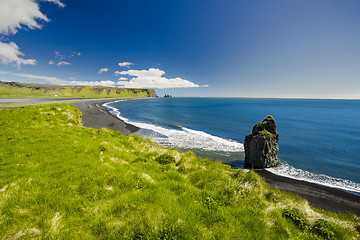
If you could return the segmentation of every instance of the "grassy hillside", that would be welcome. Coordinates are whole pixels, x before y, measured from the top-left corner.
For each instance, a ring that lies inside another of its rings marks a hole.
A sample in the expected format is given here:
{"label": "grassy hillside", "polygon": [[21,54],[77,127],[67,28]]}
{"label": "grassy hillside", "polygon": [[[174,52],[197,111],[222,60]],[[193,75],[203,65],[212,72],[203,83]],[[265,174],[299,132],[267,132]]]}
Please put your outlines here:
{"label": "grassy hillside", "polygon": [[60,85],[40,84],[35,84],[12,82],[6,82],[0,81],[0,98],[15,98],[38,97],[43,97],[50,98],[54,97],[89,98],[115,98],[138,97],[156,97],[156,92],[152,89],[146,89],[124,88],[107,87],[99,86],[91,87],[93,86],[64,86]]}
{"label": "grassy hillside", "polygon": [[253,172],[236,171],[225,165],[209,160],[196,157],[192,152],[182,153],[174,149],[166,149],[146,139],[136,136],[125,136],[107,129],[93,129],[82,127],[81,114],[74,106],[66,104],[51,104],[3,109],[0,114],[0,239],[175,239],[359,239],[359,218],[350,214],[338,215],[310,208],[307,202],[295,196],[271,189]]}

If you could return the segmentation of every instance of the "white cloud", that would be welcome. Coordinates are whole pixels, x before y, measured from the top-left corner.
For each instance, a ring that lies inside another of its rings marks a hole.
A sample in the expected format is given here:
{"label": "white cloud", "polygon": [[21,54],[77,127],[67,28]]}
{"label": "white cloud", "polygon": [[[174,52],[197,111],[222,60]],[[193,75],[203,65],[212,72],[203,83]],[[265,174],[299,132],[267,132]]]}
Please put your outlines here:
{"label": "white cloud", "polygon": [[120,71],[122,72],[116,71],[115,74],[120,75],[127,75],[135,77],[127,81],[120,81],[116,84],[127,88],[157,88],[161,89],[166,88],[185,88],[200,87],[200,86],[187,80],[178,77],[170,79],[161,76],[165,74],[165,72],[159,69],[151,68],[148,70],[136,70]]}
{"label": "white cloud", "polygon": [[189,81],[179,78],[168,79],[161,76],[166,72],[161,70],[157,69],[150,68],[149,70],[134,70],[124,71],[120,74],[133,76],[135,77],[127,81],[121,81],[115,82],[110,80],[98,81],[75,81],[75,79],[65,80],[54,77],[19,73],[5,72],[0,71],[0,74],[5,74],[39,80],[44,80],[51,83],[55,84],[64,85],[76,85],[99,86],[119,87],[134,88],[178,88],[201,87],[207,87],[205,86],[200,86]]}
{"label": "white cloud", "polygon": [[58,61],[57,66],[69,65],[73,65],[69,62],[63,61],[59,62]]}
{"label": "white cloud", "polygon": [[20,57],[25,55],[20,51],[18,46],[14,42],[6,43],[0,42],[0,63],[6,65],[15,65],[19,67],[20,67],[21,64],[28,65],[34,65],[38,62],[34,59],[24,59]]}
{"label": "white cloud", "polygon": [[110,80],[105,80],[103,81],[90,81],[92,82],[84,81],[71,81],[67,84],[72,85],[78,85],[95,86],[101,86],[114,87],[116,84],[117,83]]}
{"label": "white cloud", "polygon": [[69,77],[69,80],[73,80],[73,81],[78,79],[74,78],[76,77]]}
{"label": "white cloud", "polygon": [[48,64],[50,65],[54,65],[55,64],[53,60],[49,60]]}
{"label": "white cloud", "polygon": [[[0,34],[8,35],[17,33],[19,29],[25,28],[32,29],[38,29],[42,27],[41,22],[47,22],[50,20],[40,11],[39,7],[38,2],[33,0],[0,0]],[[0,64],[16,64],[19,68],[21,64],[36,65],[36,60],[32,59],[23,59],[19,56],[25,55],[19,51],[19,47],[13,42],[7,43],[0,42]],[[64,7],[60,0],[43,0],[46,1],[52,2],[62,7]]]}
{"label": "white cloud", "polygon": [[104,72],[108,72],[109,70],[109,69],[105,67],[106,68],[101,68],[98,72],[98,74],[100,74]]}
{"label": "white cloud", "polygon": [[165,72],[159,69],[151,68],[148,70],[133,70],[121,71],[116,71],[115,74],[120,75],[126,75],[138,77],[160,77],[165,74]]}
{"label": "white cloud", "polygon": [[119,80],[128,80],[128,78],[122,77],[120,77]]}
{"label": "white cloud", "polygon": [[72,81],[60,79],[55,77],[51,77],[39,75],[29,74],[0,71],[0,74],[12,75],[15,76],[39,80],[44,80],[50,83],[60,85],[77,85],[96,86],[115,86],[117,83],[109,80],[101,81],[89,81],[91,82],[85,81],[74,81],[77,79],[73,78],[68,78]]}
{"label": "white cloud", "polygon": [[120,62],[117,64],[121,67],[126,67],[130,68],[131,65],[135,65],[133,63],[127,62]]}
{"label": "white cloud", "polygon": [[48,22],[48,18],[41,12],[38,5],[35,1],[31,0],[0,0],[0,33],[7,34],[14,34],[23,27],[27,27],[31,29],[41,28],[41,26],[38,22],[38,20]]}
{"label": "white cloud", "polygon": [[58,5],[59,7],[64,8],[65,7],[65,3],[64,5],[60,0],[44,0],[42,1],[52,2]]}

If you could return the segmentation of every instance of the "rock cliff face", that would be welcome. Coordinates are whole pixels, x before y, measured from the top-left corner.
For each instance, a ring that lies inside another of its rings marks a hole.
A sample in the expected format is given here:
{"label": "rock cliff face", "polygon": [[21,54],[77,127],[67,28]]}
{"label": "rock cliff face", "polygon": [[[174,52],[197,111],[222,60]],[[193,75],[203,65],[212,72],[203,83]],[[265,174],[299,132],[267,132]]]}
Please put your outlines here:
{"label": "rock cliff face", "polygon": [[267,116],[262,123],[258,123],[253,127],[252,134],[245,137],[245,143],[244,141],[245,149],[245,167],[252,168],[261,168],[274,167],[278,165],[279,163],[277,155],[278,153],[279,147],[278,145],[279,135],[276,131],[276,124],[274,118],[271,116]]}

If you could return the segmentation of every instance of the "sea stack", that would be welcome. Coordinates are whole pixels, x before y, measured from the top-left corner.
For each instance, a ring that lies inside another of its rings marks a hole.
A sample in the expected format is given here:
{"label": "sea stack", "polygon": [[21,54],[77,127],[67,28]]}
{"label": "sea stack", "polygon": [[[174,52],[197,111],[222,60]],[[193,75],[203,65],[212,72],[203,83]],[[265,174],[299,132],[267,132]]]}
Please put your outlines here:
{"label": "sea stack", "polygon": [[255,125],[252,130],[252,134],[245,137],[244,146],[245,144],[245,167],[250,168],[263,168],[274,167],[279,164],[278,156],[277,156],[279,148],[278,143],[279,135],[276,131],[276,124],[274,118],[271,116],[267,116],[262,122]]}

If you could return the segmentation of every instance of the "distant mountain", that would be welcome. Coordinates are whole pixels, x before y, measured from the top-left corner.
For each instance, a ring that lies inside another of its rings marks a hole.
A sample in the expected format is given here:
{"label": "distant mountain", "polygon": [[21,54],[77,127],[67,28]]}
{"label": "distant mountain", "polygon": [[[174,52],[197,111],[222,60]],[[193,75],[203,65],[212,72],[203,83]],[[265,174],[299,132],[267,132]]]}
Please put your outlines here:
{"label": "distant mountain", "polygon": [[34,97],[32,98],[40,97],[53,98],[60,97],[58,98],[64,97],[69,98],[73,97],[78,98],[111,98],[134,97],[158,97],[153,89],[127,88],[110,87],[96,86],[66,86],[62,85],[40,84],[26,83],[12,82],[8,82],[0,81],[0,98],[27,98]]}

